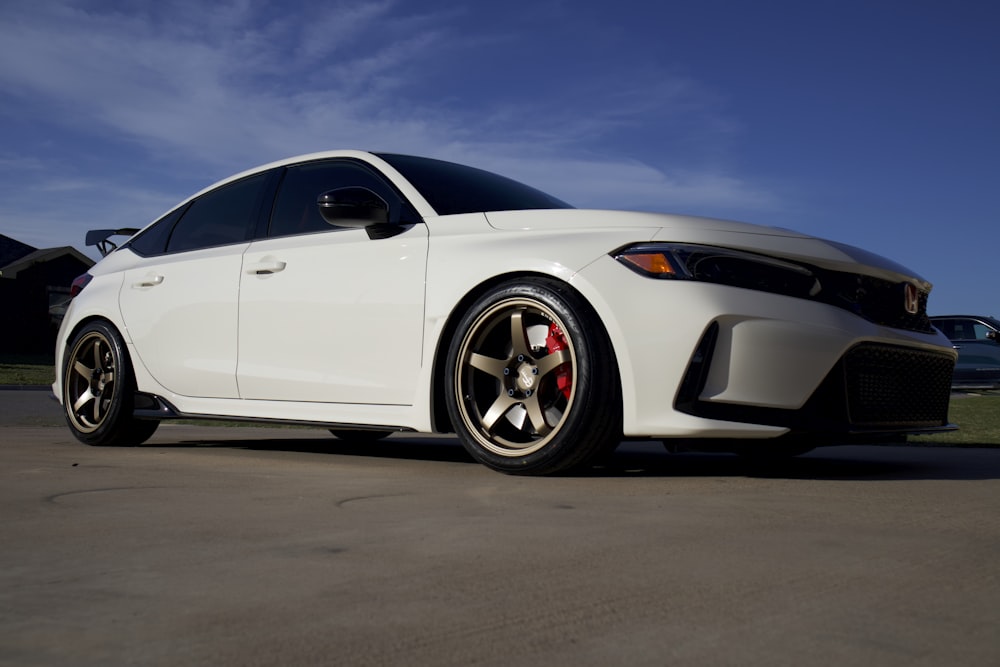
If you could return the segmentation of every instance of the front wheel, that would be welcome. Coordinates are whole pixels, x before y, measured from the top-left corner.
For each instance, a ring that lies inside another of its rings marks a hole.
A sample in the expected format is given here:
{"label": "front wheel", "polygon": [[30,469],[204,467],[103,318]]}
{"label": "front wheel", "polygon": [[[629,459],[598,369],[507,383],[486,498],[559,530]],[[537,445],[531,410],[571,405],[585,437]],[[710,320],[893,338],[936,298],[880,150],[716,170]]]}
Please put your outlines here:
{"label": "front wheel", "polygon": [[479,299],[461,320],[447,356],[446,375],[448,382],[446,397],[450,418],[464,446],[474,458],[493,469],[507,473],[550,474],[581,466],[617,445],[621,436],[621,398],[614,356],[603,327],[587,303],[567,286],[550,279],[522,279],[501,285]]}
{"label": "front wheel", "polygon": [[138,420],[133,416],[135,381],[129,359],[123,343],[114,328],[105,322],[95,321],[84,327],[72,341],[63,369],[62,382],[63,405],[68,424],[75,437],[85,444],[119,446],[140,444],[153,435],[159,424],[156,420]]}

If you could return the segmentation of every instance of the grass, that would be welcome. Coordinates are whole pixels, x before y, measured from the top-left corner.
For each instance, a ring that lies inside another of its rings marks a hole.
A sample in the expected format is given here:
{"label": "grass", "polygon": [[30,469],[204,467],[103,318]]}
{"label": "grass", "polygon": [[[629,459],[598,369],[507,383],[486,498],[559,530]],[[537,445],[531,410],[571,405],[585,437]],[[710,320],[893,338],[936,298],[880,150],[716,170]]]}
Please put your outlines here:
{"label": "grass", "polygon": [[[949,418],[961,428],[958,432],[932,435],[910,436],[909,442],[915,445],[1000,447],[1000,392],[984,392],[979,394],[957,395],[951,399]],[[6,357],[0,360],[0,385],[28,385],[47,386],[54,382],[54,367],[43,360],[26,357]],[[242,421],[233,424],[245,425]]]}
{"label": "grass", "polygon": [[971,446],[1000,447],[1000,392],[984,392],[976,394],[960,395],[953,397],[950,403],[949,416],[951,421],[960,427],[959,431],[951,433],[909,437],[909,442],[916,445],[953,446]]}
{"label": "grass", "polygon": [[53,365],[30,363],[19,363],[17,359],[13,360],[0,362],[0,385],[51,385],[55,380]]}

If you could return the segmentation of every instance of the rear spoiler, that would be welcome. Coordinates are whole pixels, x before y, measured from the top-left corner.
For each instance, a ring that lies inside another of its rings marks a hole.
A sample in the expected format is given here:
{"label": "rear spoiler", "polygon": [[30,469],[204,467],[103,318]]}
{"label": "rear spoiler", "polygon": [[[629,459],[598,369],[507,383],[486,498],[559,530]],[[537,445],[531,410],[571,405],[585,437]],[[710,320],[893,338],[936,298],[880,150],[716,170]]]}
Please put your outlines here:
{"label": "rear spoiler", "polygon": [[84,243],[88,246],[96,246],[103,257],[107,255],[119,246],[109,239],[113,236],[131,236],[138,232],[139,228],[122,228],[120,229],[107,229],[91,230],[87,232]]}

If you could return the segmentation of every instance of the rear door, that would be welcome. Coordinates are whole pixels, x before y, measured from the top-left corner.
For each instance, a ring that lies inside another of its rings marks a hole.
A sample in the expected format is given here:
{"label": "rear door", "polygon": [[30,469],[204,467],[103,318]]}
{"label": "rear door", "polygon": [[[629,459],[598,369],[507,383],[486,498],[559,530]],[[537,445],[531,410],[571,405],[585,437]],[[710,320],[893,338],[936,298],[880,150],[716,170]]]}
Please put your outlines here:
{"label": "rear door", "polygon": [[183,396],[230,398],[238,397],[236,375],[239,280],[243,254],[247,247],[250,228],[256,218],[267,174],[261,174],[219,188],[203,195],[178,214],[173,214],[148,230],[132,244],[134,252],[151,254],[139,267],[126,272],[119,300],[123,317],[139,363],[143,364],[156,381],[172,392]]}

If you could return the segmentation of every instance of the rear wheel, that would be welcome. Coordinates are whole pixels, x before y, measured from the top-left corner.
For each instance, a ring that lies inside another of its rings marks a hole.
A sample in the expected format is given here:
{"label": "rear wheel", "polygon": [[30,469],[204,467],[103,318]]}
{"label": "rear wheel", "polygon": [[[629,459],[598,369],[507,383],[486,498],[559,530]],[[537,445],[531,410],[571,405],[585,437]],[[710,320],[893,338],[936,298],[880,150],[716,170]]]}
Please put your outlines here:
{"label": "rear wheel", "polygon": [[499,286],[478,300],[461,321],[448,353],[446,372],[449,384],[446,396],[451,421],[469,454],[489,467],[507,473],[550,474],[581,466],[617,445],[621,436],[621,400],[613,352],[604,330],[590,306],[565,285],[549,279],[524,279]]}
{"label": "rear wheel", "polygon": [[62,376],[63,405],[69,427],[77,439],[86,444],[119,446],[141,444],[153,434],[159,425],[158,421],[137,419],[133,417],[135,381],[129,359],[123,343],[114,328],[105,322],[95,321],[83,328],[70,345]]}

